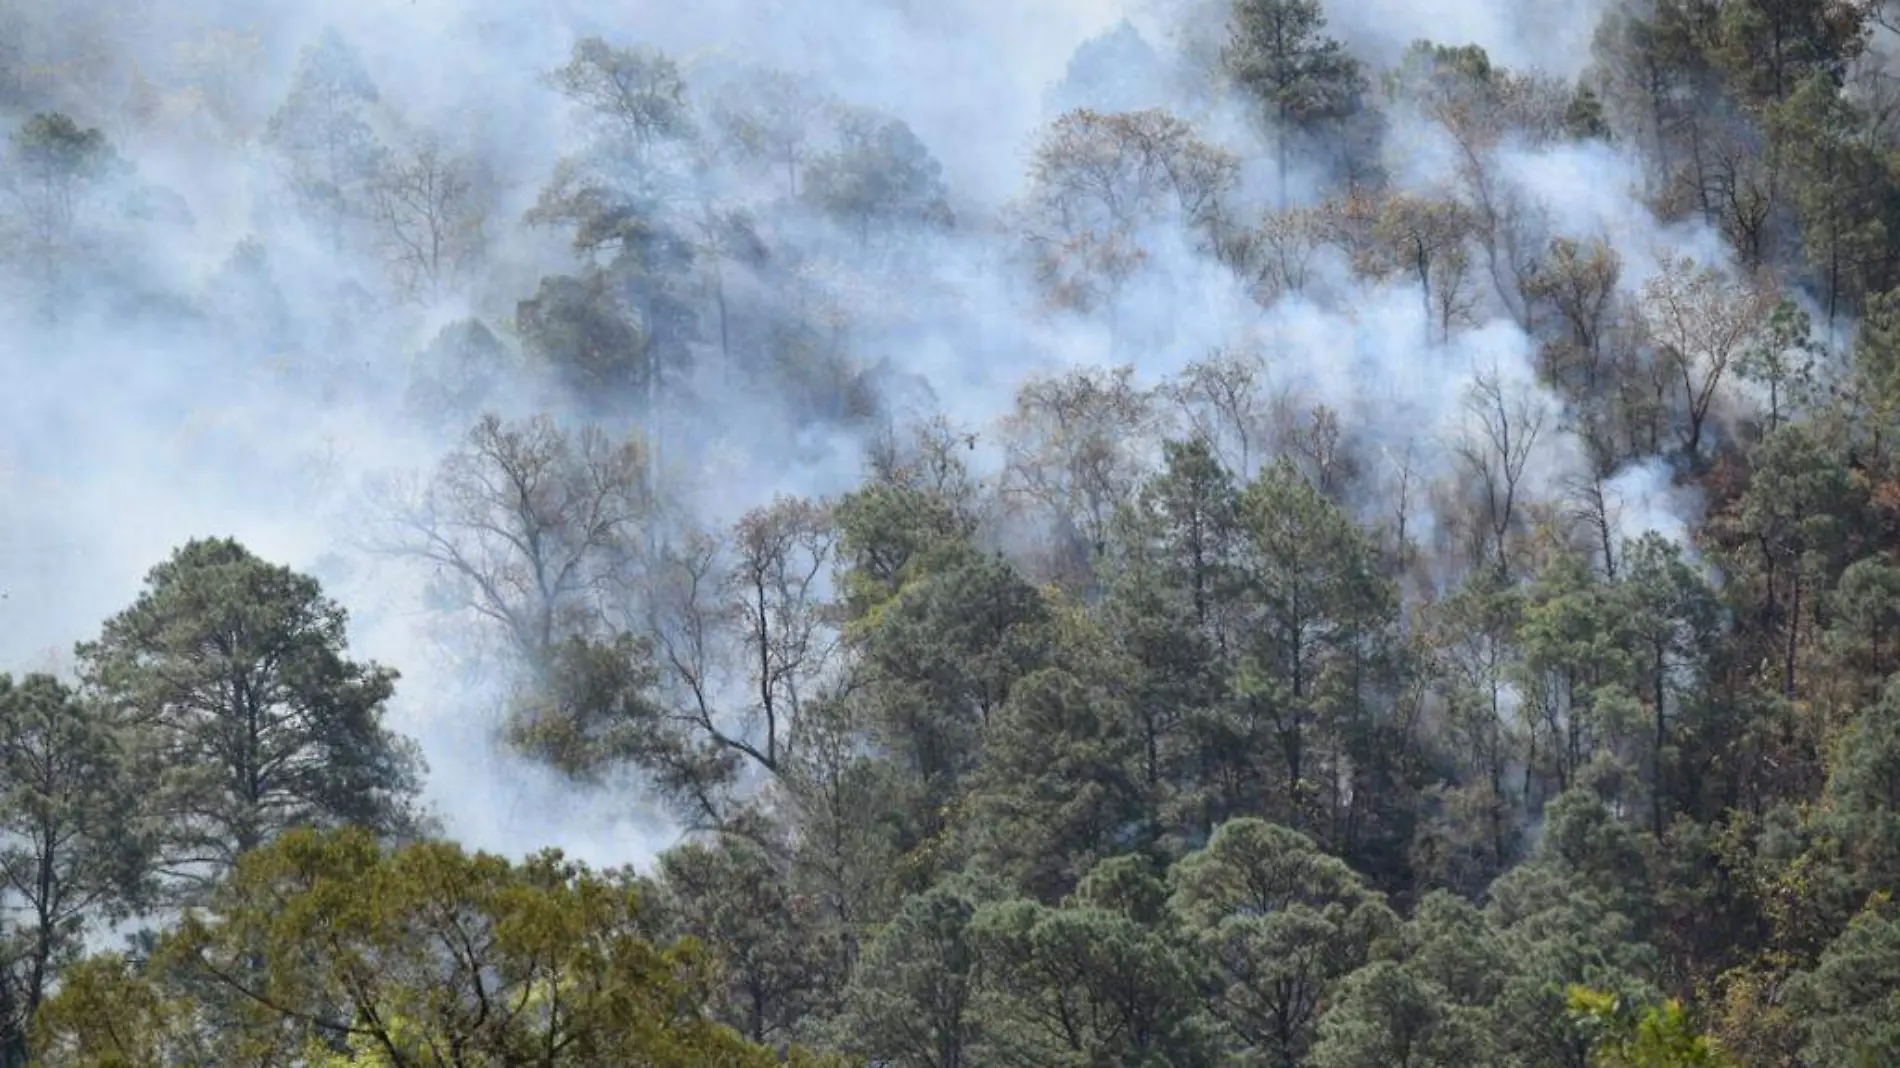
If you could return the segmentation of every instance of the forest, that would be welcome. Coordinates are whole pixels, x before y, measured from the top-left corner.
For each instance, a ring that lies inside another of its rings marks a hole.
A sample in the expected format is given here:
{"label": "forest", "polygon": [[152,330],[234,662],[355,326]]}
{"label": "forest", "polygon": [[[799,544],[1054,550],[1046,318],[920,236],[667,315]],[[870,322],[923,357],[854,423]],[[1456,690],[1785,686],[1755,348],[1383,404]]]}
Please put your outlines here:
{"label": "forest", "polygon": [[1456,6],[1444,26],[1516,26],[1482,41],[1398,38],[1323,0],[1157,0],[1137,5],[711,0],[696,15],[451,0],[308,14],[233,1],[0,4],[0,1068],[594,1068],[1215,1068],[1859,1068],[1900,1064],[1900,233],[1900,13],[1878,0],[1606,0],[1568,37],[1522,4]]}

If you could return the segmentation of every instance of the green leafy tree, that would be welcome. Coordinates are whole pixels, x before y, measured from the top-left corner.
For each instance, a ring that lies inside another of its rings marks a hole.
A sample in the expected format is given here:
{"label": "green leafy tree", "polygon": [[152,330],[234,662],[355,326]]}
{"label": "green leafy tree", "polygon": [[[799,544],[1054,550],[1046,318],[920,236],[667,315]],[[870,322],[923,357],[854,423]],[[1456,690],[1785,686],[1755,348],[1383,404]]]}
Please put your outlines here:
{"label": "green leafy tree", "polygon": [[982,906],[1003,896],[999,889],[973,876],[952,876],[923,892],[907,898],[892,920],[881,928],[865,950],[847,991],[844,1011],[836,1026],[843,1049],[895,1068],[973,1068],[980,1063],[987,1031],[986,1020],[978,1005],[981,955],[973,925]]}
{"label": "green leafy tree", "polygon": [[1432,792],[1437,802],[1428,808],[1413,845],[1414,865],[1428,884],[1475,895],[1517,858],[1520,827],[1515,817],[1527,786],[1510,773],[1513,765],[1523,763],[1525,734],[1512,714],[1515,679],[1520,671],[1523,652],[1516,640],[1525,591],[1494,567],[1484,567],[1473,573],[1428,616],[1425,659],[1446,704],[1447,718],[1439,739],[1455,757],[1456,779]]}
{"label": "green leafy tree", "polygon": [[384,726],[385,707],[397,675],[389,669],[346,658],[346,614],[310,577],[267,563],[232,539],[191,541],[148,574],[145,589],[131,607],[106,622],[98,639],[78,647],[86,684],[139,741],[140,762],[151,779],[147,800],[161,824],[160,872],[175,889],[199,892],[231,871],[239,856],[294,827],[352,825],[387,834],[409,833],[418,825],[414,802],[422,766],[413,744]]}
{"label": "green leafy tree", "polygon": [[1504,948],[1483,912],[1464,898],[1442,890],[1429,893],[1419,903],[1399,935],[1405,967],[1422,982],[1436,985],[1451,1003],[1475,1009],[1491,1005],[1498,996],[1509,968]]}
{"label": "green leafy tree", "polygon": [[1351,1068],[1373,1064],[1395,1068],[1449,1068],[1483,1062],[1483,1021],[1451,1000],[1446,992],[1392,961],[1375,961],[1347,976],[1321,1021],[1310,1062],[1318,1068]]}
{"label": "green leafy tree", "polygon": [[1161,931],[1146,927],[1128,915],[1078,900],[1056,908],[1020,899],[988,906],[973,920],[973,935],[982,957],[987,1063],[1015,1066],[1165,1065],[1184,1068],[1206,1063],[1192,1020],[1195,977],[1187,962]]}
{"label": "green leafy tree", "polygon": [[1615,602],[1624,613],[1625,632],[1633,640],[1630,689],[1645,707],[1649,718],[1648,769],[1652,834],[1663,836],[1673,809],[1696,809],[1698,777],[1688,772],[1698,761],[1710,759],[1708,731],[1712,713],[1704,696],[1720,632],[1718,599],[1705,578],[1691,564],[1679,546],[1652,532],[1626,546]]}
{"label": "green leafy tree", "polygon": [[1798,976],[1790,985],[1789,998],[1806,1023],[1807,1041],[1802,1051],[1807,1064],[1852,1068],[1885,1063],[1900,1055],[1900,1006],[1896,1006],[1892,991],[1900,987],[1900,926],[1884,913],[1884,907],[1860,913],[1827,949],[1813,969]]}
{"label": "green leafy tree", "polygon": [[0,674],[0,884],[0,892],[15,920],[4,941],[4,974],[0,974],[0,1056],[9,1064],[24,1064],[29,1023],[65,969],[107,924],[126,918],[143,898],[150,828],[141,808],[128,736],[100,704],[82,700],[54,677],[33,674],[17,682]]}
{"label": "green leafy tree", "polygon": [[1034,899],[1054,901],[1066,894],[1093,864],[1131,846],[1141,825],[1143,796],[1137,775],[1138,744],[1125,709],[1108,694],[1058,667],[1027,674],[1015,685],[985,739],[984,762],[974,781],[969,810],[977,857]]}
{"label": "green leafy tree", "polygon": [[1732,1063],[1706,1038],[1696,1032],[1682,1003],[1672,1000],[1638,1009],[1613,994],[1574,986],[1568,994],[1571,1013],[1601,1033],[1590,1063],[1591,1068],[1721,1068]]}
{"label": "green leafy tree", "polygon": [[1149,481],[1115,520],[1103,569],[1107,590],[1099,613],[1108,643],[1130,672],[1126,697],[1141,747],[1139,766],[1151,836],[1191,836],[1210,789],[1198,773],[1199,757],[1217,754],[1196,752],[1202,725],[1215,715],[1227,681],[1224,653],[1234,645],[1237,530],[1233,517],[1238,494],[1204,443],[1166,443],[1167,467]]}
{"label": "green leafy tree", "polygon": [[1042,592],[1029,585],[1005,560],[969,554],[935,572],[913,578],[871,618],[857,625],[853,640],[860,657],[860,699],[867,703],[870,735],[908,775],[913,793],[903,837],[905,851],[914,854],[925,872],[950,861],[950,855],[924,860],[952,840],[953,815],[982,759],[984,739],[1002,714],[1016,686],[1051,662],[1051,607]]}
{"label": "green leafy tree", "polygon": [[1812,817],[1813,828],[1835,844],[1825,848],[1813,859],[1837,865],[1848,883],[1832,902],[1815,895],[1806,905],[1817,917],[1830,915],[1837,930],[1871,893],[1887,890],[1900,875],[1900,778],[1893,763],[1900,753],[1900,686],[1890,680],[1884,693],[1847,722],[1836,738],[1821,806]]}
{"label": "green leafy tree", "polygon": [[1228,25],[1230,39],[1221,59],[1230,78],[1264,108],[1277,134],[1276,161],[1283,208],[1286,198],[1288,167],[1295,143],[1332,136],[1363,108],[1368,82],[1357,61],[1339,41],[1324,35],[1326,21],[1321,5],[1313,0],[1237,0]]}
{"label": "green leafy tree", "polygon": [[1185,601],[1195,626],[1224,654],[1233,646],[1231,613],[1238,580],[1240,495],[1231,475],[1203,437],[1163,443],[1163,467],[1143,484],[1121,532],[1130,567],[1143,564],[1153,568],[1153,578]]}
{"label": "green leafy tree", "polygon": [[1772,692],[1791,702],[1810,696],[1802,654],[1816,628],[1827,590],[1838,580],[1866,529],[1869,486],[1849,465],[1849,457],[1813,422],[1784,423],[1754,450],[1749,485],[1708,527],[1721,546],[1729,574],[1725,582],[1730,600],[1743,613],[1738,636],[1751,654],[1773,666],[1776,684]]}
{"label": "green leafy tree", "polygon": [[1818,0],[1738,0],[1720,5],[1719,44],[1714,52],[1744,100],[1759,104],[1782,100],[1796,92],[1799,85],[1812,76],[1839,83],[1847,64],[1866,47],[1871,28],[1864,5],[1841,4]]}
{"label": "green leafy tree", "polygon": [[1565,990],[1578,983],[1633,998],[1651,998],[1656,990],[1644,979],[1656,966],[1656,950],[1643,940],[1637,922],[1614,906],[1632,897],[1622,891],[1618,862],[1628,863],[1633,833],[1612,825],[1599,799],[1573,794],[1568,811],[1554,805],[1553,822],[1561,821],[1561,845],[1541,846],[1531,862],[1517,866],[1494,883],[1486,912],[1506,966],[1491,1014],[1496,1042],[1505,1055],[1527,1063],[1585,1066],[1595,1040],[1589,1026],[1566,1013]]}
{"label": "green leafy tree", "polygon": [[1344,732],[1378,714],[1378,685],[1389,649],[1386,641],[1396,608],[1396,593],[1379,572],[1376,549],[1367,533],[1283,458],[1246,488],[1240,503],[1242,604],[1250,637],[1243,651],[1235,698],[1241,714],[1257,713],[1272,725],[1282,812],[1299,827],[1314,826],[1320,816],[1329,840],[1346,821],[1350,803],[1339,794]]}
{"label": "green leafy tree", "polygon": [[800,890],[764,848],[743,839],[725,835],[711,845],[686,844],[661,856],[659,864],[659,887],[677,930],[701,944],[724,989],[712,1004],[719,1016],[749,1041],[765,1045],[779,1045],[805,1037],[817,1022],[832,1016],[845,973],[840,933],[826,921],[819,899]]}
{"label": "green leafy tree", "polygon": [[1322,852],[1312,840],[1293,830],[1250,818],[1226,822],[1203,849],[1180,860],[1170,874],[1171,908],[1184,934],[1198,947],[1202,960],[1202,1010],[1222,1051],[1237,1063],[1293,1068],[1309,1054],[1324,1005],[1339,981],[1366,963],[1397,932],[1398,922],[1379,894],[1371,890],[1343,862]]}
{"label": "green leafy tree", "polygon": [[447,1068],[463,1064],[759,1066],[781,1063],[775,1052],[746,1042],[707,1011],[713,981],[691,943],[656,945],[645,926],[634,894],[617,877],[594,873],[548,852],[518,864],[444,844],[415,844],[391,852],[358,830],[322,834],[300,830],[243,859],[230,883],[158,942],[149,962],[137,969],[118,957],[93,958],[76,970],[41,1019],[41,1062],[49,1065],[162,1067],[192,1063],[253,1063]]}
{"label": "green leafy tree", "polygon": [[[1871,294],[1891,284],[1894,276],[1888,236],[1893,225],[1891,204],[1895,186],[1894,168],[1884,144],[1869,139],[1871,121],[1857,111],[1856,102],[1841,92],[1836,78],[1817,73],[1800,80],[1765,116],[1764,128],[1789,165],[1793,200],[1806,257],[1824,293],[1827,325],[1833,326],[1841,314],[1856,314]],[[1798,323],[1785,322],[1778,332],[1787,336]],[[1782,337],[1784,350],[1794,337]]]}
{"label": "green leafy tree", "polygon": [[1711,56],[1716,31],[1711,17],[1717,5],[1671,0],[1650,4],[1622,4],[1606,12],[1592,39],[1593,78],[1615,123],[1643,148],[1652,186],[1674,193],[1686,185],[1692,190],[1691,204],[1709,215],[1711,192],[1698,169],[1704,160],[1694,147],[1711,140],[1707,129],[1720,118],[1695,105],[1712,95],[1720,76]]}

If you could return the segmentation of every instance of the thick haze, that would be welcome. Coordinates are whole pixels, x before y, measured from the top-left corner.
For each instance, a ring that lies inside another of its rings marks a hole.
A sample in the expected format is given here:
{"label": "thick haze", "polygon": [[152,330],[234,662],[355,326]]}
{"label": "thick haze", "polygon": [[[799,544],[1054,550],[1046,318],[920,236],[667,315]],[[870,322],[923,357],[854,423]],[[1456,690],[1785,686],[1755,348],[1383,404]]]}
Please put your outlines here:
{"label": "thick haze", "polygon": [[[1201,105],[1191,75],[1160,69],[1133,85],[1057,87],[1076,48],[1127,19],[1160,56],[1175,56],[1220,23],[1211,0],[958,0],[707,0],[689,5],[383,0],[345,4],[119,4],[0,0],[21,52],[70,65],[33,90],[35,109],[59,109],[104,132],[145,183],[183,200],[150,216],[112,260],[145,293],[41,323],[22,292],[0,314],[0,665],[15,671],[65,663],[70,647],[134,598],[144,572],[191,536],[234,535],[263,557],[313,571],[353,613],[353,650],[401,670],[394,726],[420,738],[431,766],[428,792],[451,834],[475,846],[515,851],[554,844],[596,862],[643,858],[673,835],[631,797],[579,790],[494,749],[495,698],[465,675],[467,646],[429,612],[422,574],[362,553],[364,475],[430,467],[464,427],[422,425],[403,404],[414,358],[444,324],[472,314],[500,330],[542,276],[571,268],[564,237],[519,222],[576,134],[569,104],[543,83],[581,35],[656,46],[678,59],[692,92],[741,63],[811,75],[837,97],[901,117],[942,164],[959,227],[904,268],[862,269],[832,290],[858,323],[851,356],[876,377],[898,417],[940,408],[962,424],[983,425],[1008,410],[1015,387],[1035,369],[1110,361],[1110,338],[1102,324],[1042,314],[991,224],[1023,189],[1029,151],[1052,105],[1168,104],[1243,157],[1249,216],[1275,202],[1269,147],[1230,109]],[[1415,289],[1367,287],[1336,273],[1327,299],[1285,300],[1263,312],[1221,266],[1167,242],[1124,299],[1113,354],[1151,384],[1219,345],[1262,344],[1274,382],[1335,406],[1377,447],[1433,458],[1458,424],[1473,373],[1530,382],[1533,340],[1491,308],[1448,345],[1429,345]],[[471,282],[429,308],[390,304],[375,292],[375,272],[298,224],[261,131],[288,88],[301,51],[328,26],[343,35],[382,94],[382,111],[485,161],[498,185],[488,261]],[[767,390],[711,364],[694,386],[700,402],[660,436],[705,517],[726,520],[780,492],[835,493],[861,475],[861,439],[794,420]],[[1573,77],[1587,57],[1594,4],[1379,0],[1333,5],[1331,31],[1379,68],[1415,38],[1483,45],[1500,64]],[[1624,286],[1639,285],[1660,246],[1719,261],[1723,251],[1706,231],[1664,232],[1634,198],[1638,169],[1605,147],[1507,154],[1506,177],[1549,206],[1552,232],[1610,241],[1625,258]],[[1679,537],[1693,502],[1671,496],[1660,464],[1620,475],[1625,534],[1654,528]],[[261,304],[234,299],[233,249],[249,236],[264,243],[284,322],[248,333]],[[1403,183],[1426,190],[1448,180],[1438,135],[1397,115],[1392,151]],[[256,51],[226,65],[219,99],[183,93],[206,49],[244,50],[252,33]],[[1535,473],[1552,484],[1579,464],[1577,446],[1553,428]],[[490,402],[531,411],[541,390],[525,377]],[[250,339],[292,339],[283,351]]]}

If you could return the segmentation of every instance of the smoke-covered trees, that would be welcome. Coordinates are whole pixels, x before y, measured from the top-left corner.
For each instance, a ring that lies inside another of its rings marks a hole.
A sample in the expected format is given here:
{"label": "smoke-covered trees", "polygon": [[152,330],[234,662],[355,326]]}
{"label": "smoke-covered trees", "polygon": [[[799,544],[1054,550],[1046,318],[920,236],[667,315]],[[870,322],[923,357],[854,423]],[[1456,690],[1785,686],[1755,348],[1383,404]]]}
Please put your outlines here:
{"label": "smoke-covered trees", "polygon": [[1229,77],[1264,109],[1275,136],[1275,156],[1282,207],[1287,204],[1289,166],[1296,150],[1327,141],[1343,145],[1334,151],[1347,160],[1359,146],[1349,145],[1348,122],[1362,119],[1369,85],[1359,62],[1339,41],[1324,35],[1326,20],[1321,5],[1313,0],[1237,0],[1228,25],[1230,40],[1221,57]]}
{"label": "smoke-covered trees", "polygon": [[1109,30],[1080,44],[1068,62],[1062,80],[1048,92],[1045,107],[1056,114],[1082,109],[1111,113],[1140,111],[1159,105],[1160,86],[1167,73],[1163,57],[1125,17]]}
{"label": "smoke-covered trees", "polygon": [[687,296],[695,252],[675,208],[691,187],[687,165],[694,150],[696,126],[684,98],[685,84],[674,60],[651,48],[616,48],[595,37],[575,44],[569,63],[552,74],[549,82],[573,103],[590,136],[581,150],[562,159],[529,216],[534,223],[567,229],[581,265],[581,275],[545,278],[535,298],[520,305],[519,325],[557,372],[569,377],[575,396],[602,405],[633,403],[655,406],[667,375],[683,369],[699,325]]}
{"label": "smoke-covered trees", "polygon": [[[454,654],[498,645],[514,675],[416,695],[443,720],[505,705],[486,735],[563,775],[563,822],[606,784],[661,801],[685,833],[637,876],[304,834],[306,824],[417,839],[414,754],[384,724],[394,673],[348,657],[342,612],[312,581],[220,540],[189,543],[79,657],[80,677],[0,683],[0,1061],[86,1064],[755,1063],[796,1042],[886,1065],[1534,1067],[1735,1060],[1783,1068],[1879,1058],[1890,1035],[1900,650],[1900,306],[1891,247],[1899,102],[1867,5],[1780,0],[1658,0],[1610,12],[1581,78],[1504,68],[1476,44],[1418,41],[1380,71],[1304,0],[1197,3],[1152,48],[1127,24],[1076,55],[1060,112],[1034,133],[1016,192],[952,188],[952,174],[998,175],[989,138],[938,142],[942,114],[812,72],[769,71],[717,51],[670,56],[604,21],[539,88],[417,125],[415,84],[327,35],[302,60],[266,137],[305,212],[252,205],[234,255],[222,214],[206,259],[182,220],[150,218],[191,288],[162,279],[192,344],[114,306],[111,328],[139,329],[140,382],[193,358],[192,400],[277,396],[216,357],[291,358],[349,388],[367,366],[425,432],[470,429],[441,462],[377,501],[391,598],[422,586]],[[158,131],[194,122],[194,147],[255,126],[200,44],[163,83],[45,94],[84,119],[20,118],[3,171],[21,266],[89,282],[154,251],[90,226],[117,152],[177,164]],[[79,329],[16,381],[21,442],[40,441],[101,379]],[[299,391],[258,452],[301,451],[309,430],[388,428],[396,403]],[[121,922],[164,926],[122,962],[106,939]],[[6,513],[10,523],[69,521],[52,497]],[[1108,320],[1113,367],[1091,364],[1092,317]],[[391,269],[399,300],[370,299],[366,280]]]}
{"label": "smoke-covered trees", "polygon": [[1056,377],[1032,379],[1018,391],[1016,408],[1002,429],[1009,458],[1002,489],[1004,497],[1047,525],[1056,572],[1072,578],[1083,575],[1105,548],[1115,510],[1130,496],[1139,478],[1141,449],[1148,443],[1157,422],[1153,397],[1134,383],[1132,366],[1105,371],[1079,371]]}
{"label": "smoke-covered trees", "polygon": [[265,139],[285,155],[290,186],[300,206],[325,235],[340,249],[348,224],[361,218],[367,206],[366,197],[386,151],[374,127],[374,110],[381,98],[375,84],[350,45],[332,29],[303,51],[289,93],[270,118]]}
{"label": "smoke-covered trees", "polygon": [[618,596],[630,586],[658,507],[646,448],[636,437],[616,441],[594,427],[571,434],[546,416],[515,423],[487,414],[468,432],[463,447],[444,459],[430,478],[397,480],[384,486],[382,548],[427,562],[461,605],[496,628],[530,676],[546,671],[562,642],[600,635]]}
{"label": "smoke-covered trees", "polygon": [[1105,307],[1113,318],[1120,292],[1147,258],[1147,245],[1160,227],[1183,226],[1211,247],[1226,223],[1225,197],[1236,181],[1238,162],[1228,153],[1202,140],[1186,122],[1162,110],[1107,115],[1085,110],[1060,116],[1044,133],[1032,160],[1029,195],[1016,209],[1015,222],[1026,243],[1035,276],[1051,305],[1086,312]]}
{"label": "smoke-covered trees", "polygon": [[404,394],[405,408],[416,420],[433,429],[459,429],[475,424],[503,387],[509,372],[519,370],[515,357],[494,330],[480,320],[466,319],[445,325],[412,360],[409,384]]}
{"label": "smoke-covered trees", "polygon": [[782,180],[784,197],[796,199],[801,194],[804,169],[815,153],[822,122],[838,105],[808,80],[779,70],[751,71],[717,93],[711,109],[711,123],[721,134],[727,150],[770,167],[775,184]]}
{"label": "smoke-covered trees", "polygon": [[1679,441],[1686,456],[1696,457],[1723,378],[1754,342],[1757,332],[1764,328],[1777,302],[1772,289],[1750,278],[1734,279],[1685,258],[1664,263],[1662,270],[1643,286],[1642,310],[1648,330],[1659,346],[1659,357],[1678,380]]}
{"label": "smoke-covered trees", "polygon": [[387,155],[368,184],[368,205],[388,267],[400,292],[411,299],[430,300],[467,276],[483,249],[487,194],[474,164],[453,154],[427,135]]}
{"label": "smoke-covered trees", "polygon": [[0,182],[10,202],[0,224],[5,227],[9,256],[34,282],[45,311],[54,311],[73,274],[89,251],[96,250],[101,236],[95,231],[99,198],[110,179],[124,170],[124,163],[99,129],[84,127],[65,113],[51,112],[32,115],[9,135]]}
{"label": "smoke-covered trees", "polygon": [[941,165],[903,121],[872,113],[848,112],[838,120],[838,147],[814,158],[806,169],[804,197],[855,235],[861,245],[869,242],[874,232],[899,233],[948,226],[955,220],[948,206]]}

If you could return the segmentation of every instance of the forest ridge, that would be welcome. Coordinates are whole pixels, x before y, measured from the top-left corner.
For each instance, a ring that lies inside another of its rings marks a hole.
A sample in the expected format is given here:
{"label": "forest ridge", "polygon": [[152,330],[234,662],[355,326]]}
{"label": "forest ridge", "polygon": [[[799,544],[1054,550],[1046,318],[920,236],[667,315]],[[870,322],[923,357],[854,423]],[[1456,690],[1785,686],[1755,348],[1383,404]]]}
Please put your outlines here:
{"label": "forest ridge", "polygon": [[[55,671],[17,663],[0,680],[0,1067],[882,1065],[905,1068],[1547,1068],[1900,1065],[1900,488],[1900,127],[1900,41],[1874,0],[1629,0],[1602,13],[1577,78],[1507,68],[1472,43],[1417,41],[1377,64],[1311,0],[1181,0],[1148,8],[1082,44],[1046,95],[1012,195],[998,203],[956,185],[990,147],[926,142],[903,114],[742,54],[669,52],[636,33],[560,24],[562,59],[505,106],[476,69],[425,109],[347,33],[200,9],[61,21],[0,1],[0,356],[12,395],[0,446],[4,545],[126,545],[126,525],[266,514],[322,545],[296,562],[211,527],[180,540]],[[437,726],[405,731],[403,701],[436,711],[582,799],[639,794],[682,833],[632,868],[458,846],[453,831],[508,784],[475,778]],[[41,635],[85,566],[0,561],[5,626]],[[415,682],[351,647],[352,629],[376,613],[419,632]],[[173,511],[94,524],[93,482],[152,487]],[[443,35],[507,55],[521,20],[473,5]],[[962,15],[865,0],[864,19],[954,39]],[[183,408],[224,413],[163,445]],[[926,64],[880,76],[925,98]]]}

